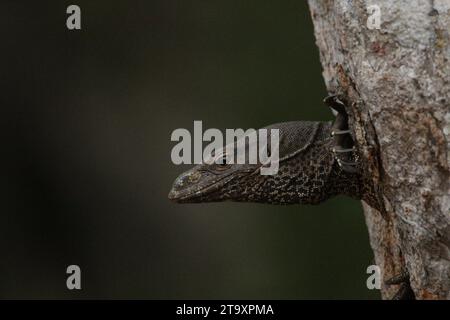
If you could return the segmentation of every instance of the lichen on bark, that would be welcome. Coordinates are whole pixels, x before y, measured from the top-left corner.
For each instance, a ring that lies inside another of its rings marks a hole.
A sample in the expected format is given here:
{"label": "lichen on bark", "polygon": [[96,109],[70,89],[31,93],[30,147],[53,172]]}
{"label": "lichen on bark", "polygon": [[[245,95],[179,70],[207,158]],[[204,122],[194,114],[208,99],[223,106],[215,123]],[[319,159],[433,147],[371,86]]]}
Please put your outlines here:
{"label": "lichen on bark", "polygon": [[[387,219],[383,219],[376,208],[363,204],[371,244],[376,262],[381,268],[384,281],[404,269],[409,270],[412,289],[417,299],[450,299],[450,47],[449,43],[450,23],[450,0],[353,1],[343,0],[309,0],[309,4],[322,65],[324,78],[328,91],[343,95],[348,103],[348,110],[356,141],[362,155],[366,173],[379,193],[380,199],[386,211]],[[381,22],[379,30],[367,28],[368,10],[369,5],[379,5]],[[392,296],[396,287],[383,285],[381,292],[383,299]]]}

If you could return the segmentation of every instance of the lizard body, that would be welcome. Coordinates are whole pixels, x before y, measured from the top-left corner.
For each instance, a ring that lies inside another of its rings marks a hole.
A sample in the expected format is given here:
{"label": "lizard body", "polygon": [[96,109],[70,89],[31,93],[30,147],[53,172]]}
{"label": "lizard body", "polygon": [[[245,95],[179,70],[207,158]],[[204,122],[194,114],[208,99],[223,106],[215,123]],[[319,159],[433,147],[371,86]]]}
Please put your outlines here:
{"label": "lizard body", "polygon": [[[376,188],[369,177],[365,176],[360,161],[359,153],[354,143],[348,123],[348,117],[343,103],[335,96],[328,96],[324,101],[332,110],[336,117],[334,122],[311,122],[305,121],[278,123],[265,128],[279,130],[279,169],[275,175],[260,175],[261,164],[235,164],[219,163],[198,165],[180,175],[175,181],[168,198],[178,203],[188,203],[229,201],[252,202],[275,204],[317,204],[337,195],[345,195],[362,200],[378,210],[386,220],[387,212]],[[415,297],[409,282],[409,274],[405,271],[401,276],[392,278],[386,284],[401,284],[400,288],[393,299],[414,299]]]}

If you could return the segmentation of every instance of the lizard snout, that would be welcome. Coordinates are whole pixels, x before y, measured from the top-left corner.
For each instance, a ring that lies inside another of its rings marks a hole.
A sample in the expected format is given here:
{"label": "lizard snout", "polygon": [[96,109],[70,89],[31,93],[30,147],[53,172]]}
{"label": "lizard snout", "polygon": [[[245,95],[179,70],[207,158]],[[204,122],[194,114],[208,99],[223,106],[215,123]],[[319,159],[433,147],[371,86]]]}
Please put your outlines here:
{"label": "lizard snout", "polygon": [[182,174],[176,178],[170,191],[168,197],[171,200],[176,201],[185,195],[184,191],[193,185],[200,180],[201,176],[202,175],[198,172],[193,172],[189,171]]}

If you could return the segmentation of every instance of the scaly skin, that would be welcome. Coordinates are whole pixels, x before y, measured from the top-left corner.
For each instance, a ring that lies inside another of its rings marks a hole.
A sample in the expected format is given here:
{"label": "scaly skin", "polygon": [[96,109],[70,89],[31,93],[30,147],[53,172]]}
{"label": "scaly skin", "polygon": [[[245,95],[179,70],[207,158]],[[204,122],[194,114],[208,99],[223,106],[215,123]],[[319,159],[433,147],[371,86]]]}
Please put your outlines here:
{"label": "scaly skin", "polygon": [[260,175],[261,164],[250,165],[246,164],[201,164],[182,174],[176,179],[168,198],[178,203],[216,202],[229,200],[243,202],[253,202],[273,204],[318,204],[336,195],[342,194],[358,199],[363,199],[365,187],[359,170],[352,172],[346,172],[338,165],[335,155],[332,151],[334,144],[331,134],[332,122],[290,122],[272,125],[265,128],[269,130],[274,128],[279,129],[280,138],[279,151],[280,155],[279,170],[276,175]]}
{"label": "scaly skin", "polygon": [[[231,201],[264,203],[273,204],[318,204],[336,195],[346,195],[356,199],[363,200],[376,209],[387,219],[386,212],[377,192],[372,184],[371,179],[363,176],[363,171],[359,162],[359,156],[348,127],[348,120],[344,105],[333,95],[324,100],[336,112],[336,120],[332,122],[290,122],[271,125],[267,129],[279,129],[280,138],[279,151],[280,157],[278,174],[272,175],[260,175],[261,164],[206,164],[198,165],[182,174],[176,179],[168,197],[173,201],[179,203],[189,203]],[[414,299],[414,294],[410,285],[408,276],[406,272],[399,277],[395,277],[386,284],[401,284],[398,291],[392,299]],[[348,153],[344,150],[353,150]]]}

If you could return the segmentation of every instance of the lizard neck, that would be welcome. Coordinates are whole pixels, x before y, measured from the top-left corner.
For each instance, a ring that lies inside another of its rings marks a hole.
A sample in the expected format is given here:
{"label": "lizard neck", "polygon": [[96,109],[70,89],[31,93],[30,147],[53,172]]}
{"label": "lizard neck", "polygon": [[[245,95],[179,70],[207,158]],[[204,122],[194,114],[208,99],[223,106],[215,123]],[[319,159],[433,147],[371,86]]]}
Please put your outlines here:
{"label": "lizard neck", "polygon": [[331,149],[332,149],[331,143],[325,142],[320,145],[314,145],[309,152],[299,159],[295,159],[293,164],[296,172],[293,176],[294,177],[290,182],[297,192],[293,201],[304,204],[317,204],[338,195],[345,195],[357,199],[362,199],[362,181],[360,173],[350,173],[343,170],[338,164]]}
{"label": "lizard neck", "polygon": [[341,169],[336,160],[332,151],[332,147],[333,143],[330,134],[331,123],[323,123],[318,131],[313,143],[305,150],[290,158],[281,161],[278,173],[273,176],[254,176],[254,181],[249,193],[244,192],[238,197],[237,201],[246,201],[276,204],[318,204],[334,196],[341,194],[360,199],[361,197],[361,179],[359,173],[348,173]]}
{"label": "lizard neck", "polygon": [[336,160],[333,165],[333,168],[329,176],[329,181],[327,193],[330,197],[340,195],[345,195],[354,199],[361,200],[363,196],[363,180],[360,172],[351,173],[344,171],[338,164]]}

